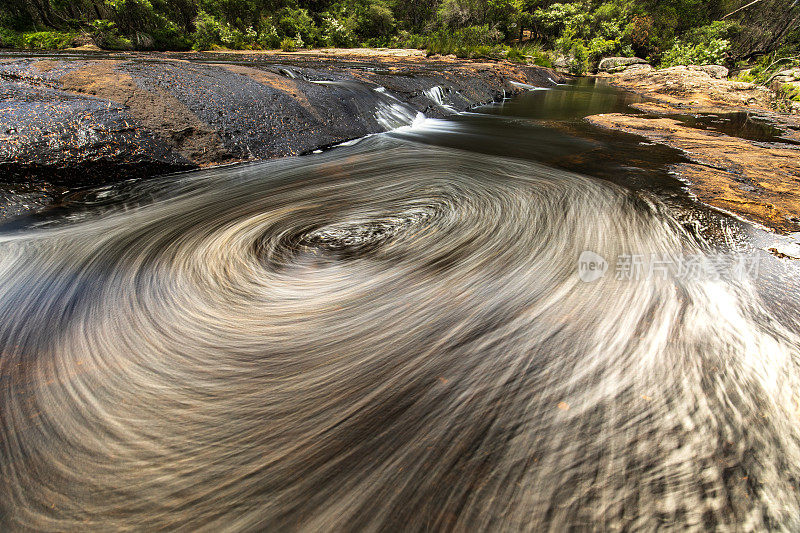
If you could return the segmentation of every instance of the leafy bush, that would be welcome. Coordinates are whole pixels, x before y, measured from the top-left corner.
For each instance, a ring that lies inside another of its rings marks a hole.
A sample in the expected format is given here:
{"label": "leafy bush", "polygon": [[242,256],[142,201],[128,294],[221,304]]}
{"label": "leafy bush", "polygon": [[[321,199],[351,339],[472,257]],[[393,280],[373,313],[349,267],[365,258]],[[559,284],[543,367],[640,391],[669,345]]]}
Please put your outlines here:
{"label": "leafy bush", "polygon": [[784,84],[776,89],[775,94],[776,98],[775,99],[774,105],[777,110],[783,112],[793,112],[796,108],[796,104],[800,102],[800,90],[794,85]]}
{"label": "leafy bush", "polygon": [[381,4],[373,3],[366,8],[358,20],[358,30],[361,35],[366,38],[373,37],[386,37],[393,32],[395,23],[394,17],[391,9]]}
{"label": "leafy bush", "polygon": [[730,40],[740,29],[736,24],[723,21],[716,21],[708,25],[699,27],[687,33],[683,39],[676,39],[670,49],[666,51],[661,60],[661,66],[670,66],[695,64],[699,65],[710,64],[724,64],[731,49]]}
{"label": "leafy bush", "polygon": [[652,17],[646,16],[634,16],[626,26],[625,31],[625,37],[631,48],[632,54],[641,57],[647,57],[655,55],[660,52],[654,30],[654,22]]}
{"label": "leafy bush", "polygon": [[532,45],[526,45],[522,47],[522,49],[528,59],[528,62],[538,66],[552,68],[553,64],[551,55],[544,51],[542,47],[536,43]]}
{"label": "leafy bush", "polygon": [[279,13],[277,27],[279,34],[284,37],[290,37],[294,38],[296,46],[303,47],[305,43],[313,44],[319,41],[319,31],[307,9],[295,8],[283,8]]}
{"label": "leafy bush", "polygon": [[577,75],[585,75],[588,69],[588,50],[582,42],[579,41],[574,43],[570,51],[571,59],[569,67],[570,73]]}
{"label": "leafy bush", "polygon": [[679,65],[697,65],[720,64],[725,63],[727,54],[730,49],[730,41],[722,39],[714,39],[706,44],[691,44],[676,40],[672,48],[667,51],[662,58],[661,63],[661,67],[667,67]]}
{"label": "leafy bush", "polygon": [[22,35],[19,33],[9,29],[4,28],[0,28],[0,48],[22,48]]}
{"label": "leafy bush", "polygon": [[502,35],[494,28],[486,26],[473,26],[454,31],[448,30],[441,30],[433,34],[425,45],[429,55],[435,54],[446,55],[453,54],[461,58],[487,57],[500,56],[501,47],[497,44]]}
{"label": "leafy bush", "polygon": [[797,57],[797,52],[790,48],[781,50],[762,56],[756,64],[750,69],[737,77],[738,81],[742,81],[756,83],[762,85],[768,84],[772,79],[774,75],[783,70],[800,65],[800,58]]}
{"label": "leafy bush", "polygon": [[348,20],[342,20],[330,13],[323,13],[319,34],[320,36],[320,43],[326,46],[345,47],[353,46],[357,40]]}
{"label": "leafy bush", "polygon": [[596,64],[603,57],[618,54],[622,48],[622,43],[618,40],[609,40],[599,37],[595,37],[589,42],[588,49],[588,58],[591,63]]}
{"label": "leafy bush", "polygon": [[90,33],[95,43],[100,47],[115,50],[122,50],[131,49],[132,45],[131,41],[121,36],[115,23],[108,20],[103,19],[92,21],[89,25],[90,29]]}
{"label": "leafy bush", "polygon": [[194,48],[200,50],[206,50],[224,47],[231,49],[252,49],[257,47],[258,34],[252,27],[248,27],[243,31],[226,22],[221,21],[204,11],[200,11],[196,20],[196,30],[193,35]]}
{"label": "leafy bush", "polygon": [[197,16],[195,23],[196,30],[193,34],[194,48],[198,50],[209,50],[220,45],[222,29],[221,24],[216,18],[204,11],[200,11]]}
{"label": "leafy bush", "polygon": [[46,31],[25,33],[21,36],[21,44],[23,48],[32,49],[62,49],[70,47],[77,34],[72,32]]}
{"label": "leafy bush", "polygon": [[134,48],[153,48],[159,50],[188,50],[192,48],[193,42],[190,36],[185,34],[177,24],[166,19],[159,19],[159,24],[150,31],[151,43],[149,46],[141,40],[139,32],[135,33]]}
{"label": "leafy bush", "polygon": [[285,52],[293,52],[297,51],[298,47],[295,40],[287,37],[282,40],[280,44],[281,50]]}
{"label": "leafy bush", "polygon": [[536,29],[544,36],[554,38],[561,36],[567,29],[571,37],[579,36],[582,29],[588,29],[591,16],[589,12],[579,3],[555,3],[546,8],[541,8],[534,11],[532,15],[532,22]]}
{"label": "leafy bush", "polygon": [[552,60],[549,54],[543,50],[541,45],[535,44],[528,44],[507,48],[506,59],[514,62],[531,64],[551,68],[552,66]]}
{"label": "leafy bush", "polygon": [[256,33],[257,33],[256,42],[261,49],[275,49],[280,47],[281,43],[281,39],[276,28],[269,19],[262,19],[258,25]]}
{"label": "leafy bush", "polygon": [[413,48],[424,49],[429,41],[429,37],[411,33],[405,30],[400,30],[397,35],[393,36],[389,42],[389,46],[397,48]]}
{"label": "leafy bush", "polygon": [[520,63],[527,63],[527,57],[523,51],[517,48],[511,48],[507,51],[506,58],[510,61]]}
{"label": "leafy bush", "polygon": [[800,89],[795,85],[787,84],[783,84],[780,89],[780,91],[786,98],[795,102],[800,102]]}

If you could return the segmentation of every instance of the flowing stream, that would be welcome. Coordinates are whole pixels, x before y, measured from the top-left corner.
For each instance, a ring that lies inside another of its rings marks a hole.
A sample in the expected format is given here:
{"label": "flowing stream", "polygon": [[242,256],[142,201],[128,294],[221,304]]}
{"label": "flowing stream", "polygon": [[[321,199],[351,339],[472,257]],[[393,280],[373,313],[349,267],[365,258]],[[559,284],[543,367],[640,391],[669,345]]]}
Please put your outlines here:
{"label": "flowing stream", "polygon": [[[524,530],[681,528],[739,530],[800,529],[800,340],[797,319],[797,273],[787,272],[758,247],[766,232],[695,203],[666,168],[681,156],[631,136],[595,130],[581,119],[588,114],[626,110],[633,95],[587,84],[532,91],[515,100],[440,121],[409,116],[414,125],[309,156],[204,171],[80,192],[54,211],[5,227],[0,243],[0,527],[38,530]],[[606,274],[586,282],[579,261],[587,251],[608,262]],[[620,269],[619,257],[644,257],[648,276]],[[384,114],[393,121],[404,114],[395,106]],[[763,259],[760,269],[732,267]],[[447,95],[437,90],[438,105],[447,107]],[[695,271],[681,270],[688,257]]]}

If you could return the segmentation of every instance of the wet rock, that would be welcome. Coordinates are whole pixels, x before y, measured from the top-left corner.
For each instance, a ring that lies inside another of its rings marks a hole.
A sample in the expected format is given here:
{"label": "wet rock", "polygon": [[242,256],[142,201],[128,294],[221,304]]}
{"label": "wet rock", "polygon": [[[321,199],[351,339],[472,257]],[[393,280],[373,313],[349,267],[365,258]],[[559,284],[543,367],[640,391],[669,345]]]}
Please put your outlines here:
{"label": "wet rock", "polygon": [[598,65],[598,71],[612,73],[624,71],[624,70],[635,65],[648,65],[646,60],[636,57],[607,57],[602,59]]}
{"label": "wet rock", "polygon": [[65,59],[57,55],[44,60],[24,58],[0,63],[0,166],[6,181],[39,180],[77,185],[108,182],[230,162],[295,155],[410,123],[418,113],[439,116],[521,92],[521,85],[548,86],[557,75],[547,69],[481,62],[431,61],[420,55],[384,58],[379,56],[327,57],[304,55],[287,62],[285,57],[260,54],[121,54],[112,59],[105,55]]}
{"label": "wet rock", "polygon": [[556,70],[561,71],[568,71],[570,64],[570,58],[562,55],[558,55],[553,60],[553,66]]}
{"label": "wet rock", "polygon": [[704,72],[713,78],[718,79],[724,79],[728,77],[729,71],[726,67],[719,65],[692,65],[687,67],[688,69],[697,71]]}
{"label": "wet rock", "polygon": [[781,71],[774,75],[772,79],[775,83],[781,84],[790,83],[795,81],[800,80],[800,68],[793,68]]}
{"label": "wet rock", "polygon": [[83,185],[105,182],[111,174],[121,179],[159,174],[194,168],[195,164],[169,149],[150,131],[137,127],[136,122],[123,106],[93,98],[69,94],[47,87],[29,85],[22,82],[8,82],[0,84],[0,173],[6,182],[45,181],[51,183],[69,183],[75,185]]}
{"label": "wet rock", "polygon": [[770,109],[773,96],[769,89],[752,84],[715,78],[703,67],[678,66],[657,70],[638,70],[630,69],[614,74],[607,74],[611,84],[638,92],[660,103],[687,110],[691,109],[706,112],[710,109],[718,109],[722,107],[744,107],[762,110]]}
{"label": "wet rock", "polygon": [[678,165],[675,170],[699,200],[709,205],[734,213],[782,233],[792,233],[800,230],[800,193],[795,185],[800,177],[800,146],[796,145],[758,142],[688,126],[676,119],[665,117],[654,118],[619,114],[607,114],[588,117],[591,124],[643,136],[649,140],[681,150],[692,163]]}

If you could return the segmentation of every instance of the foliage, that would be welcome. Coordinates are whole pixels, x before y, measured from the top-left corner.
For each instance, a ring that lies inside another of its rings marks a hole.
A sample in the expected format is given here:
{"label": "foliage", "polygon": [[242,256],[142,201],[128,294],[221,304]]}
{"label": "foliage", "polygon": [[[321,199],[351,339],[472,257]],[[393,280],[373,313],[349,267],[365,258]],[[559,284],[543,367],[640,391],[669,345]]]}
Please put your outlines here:
{"label": "foliage", "polygon": [[296,51],[299,47],[295,40],[290,38],[285,38],[281,41],[280,46],[281,50],[285,52],[292,52]]}
{"label": "foliage", "polygon": [[555,3],[546,8],[536,9],[532,15],[532,22],[535,29],[540,36],[549,39],[555,39],[560,36],[571,38],[579,36],[588,25],[590,14],[578,3]]}
{"label": "foliage", "polygon": [[101,47],[113,50],[125,50],[133,48],[130,40],[123,37],[120,33],[115,23],[104,19],[92,21],[89,25],[91,34],[96,44]]}
{"label": "foliage", "polygon": [[780,93],[786,98],[795,102],[800,102],[800,89],[795,85],[787,84],[783,84],[780,88]]}
{"label": "foliage", "polygon": [[433,34],[424,45],[430,55],[436,54],[443,55],[455,55],[461,58],[492,57],[500,57],[503,49],[499,44],[501,36],[497,30],[488,26],[471,26],[453,31],[441,30]]}
{"label": "foliage", "polygon": [[205,50],[223,47],[233,49],[252,49],[257,41],[258,34],[252,27],[248,27],[242,30],[228,23],[217,20],[215,17],[203,11],[198,14],[194,36],[194,47],[199,50]]}
{"label": "foliage", "polygon": [[676,39],[671,47],[664,55],[661,60],[661,66],[666,67],[671,66],[696,64],[700,65],[711,64],[722,64],[727,62],[727,57],[730,51],[730,38],[739,28],[734,24],[721,21],[716,21],[708,25],[696,28],[687,33],[683,39]]}
{"label": "foliage", "polygon": [[328,13],[324,13],[321,18],[320,37],[321,44],[325,46],[344,47],[354,46],[357,42],[356,36],[352,29],[351,21],[345,17],[337,18],[334,14]]}
{"label": "foliage", "polygon": [[783,84],[777,88],[775,92],[776,96],[775,105],[776,109],[782,112],[792,112],[798,102],[800,104],[800,89],[795,85]]}
{"label": "foliage", "polygon": [[22,48],[31,49],[62,49],[70,47],[77,35],[71,32],[47,31],[24,33],[19,41]]}
{"label": "foliage", "polygon": [[588,67],[588,49],[581,41],[574,42],[570,51],[571,59],[569,65],[570,73],[577,75],[581,75],[586,74]]}
{"label": "foliage", "polygon": [[752,68],[748,69],[738,76],[738,81],[750,82],[765,85],[769,84],[778,72],[800,65],[800,53],[796,50],[785,48],[761,57]]}
{"label": "foliage", "polygon": [[394,31],[395,21],[392,11],[387,7],[377,3],[368,5],[361,18],[359,26],[361,34],[366,37],[377,37],[391,34]]}
{"label": "foliage", "polygon": [[625,34],[628,40],[631,51],[639,57],[647,57],[659,54],[658,43],[658,39],[655,31],[653,17],[646,15],[637,15],[632,17],[630,21],[625,28]]}
{"label": "foliage", "polygon": [[22,35],[16,31],[6,28],[0,28],[0,47],[5,48],[22,48]]}
{"label": "foliage", "polygon": [[278,21],[276,25],[280,35],[287,37],[294,36],[296,45],[301,48],[305,42],[312,43],[317,42],[319,31],[313,19],[307,9],[295,8],[288,8],[288,7],[278,12],[276,17]]}
{"label": "foliage", "polygon": [[[64,47],[71,36],[90,35],[100,47],[115,49],[274,49],[291,40],[295,47],[403,46],[425,48],[431,53],[455,54],[464,57],[504,57],[508,60],[547,63],[554,54],[567,57],[572,71],[583,72],[608,55],[639,56],[666,65],[694,62],[732,62],[738,58],[752,59],[748,54],[768,55],[783,47],[800,48],[800,1],[788,6],[785,0],[764,0],[721,22],[721,17],[742,5],[742,0],[264,0],[1,0],[0,5],[0,47]],[[530,44],[539,47],[534,54],[522,48]]]}
{"label": "foliage", "polygon": [[722,64],[726,62],[726,56],[730,48],[730,42],[722,39],[715,39],[706,44],[698,44],[694,45],[678,40],[676,40],[672,48],[666,52],[661,61],[660,66],[667,67],[679,65],[697,65]]}

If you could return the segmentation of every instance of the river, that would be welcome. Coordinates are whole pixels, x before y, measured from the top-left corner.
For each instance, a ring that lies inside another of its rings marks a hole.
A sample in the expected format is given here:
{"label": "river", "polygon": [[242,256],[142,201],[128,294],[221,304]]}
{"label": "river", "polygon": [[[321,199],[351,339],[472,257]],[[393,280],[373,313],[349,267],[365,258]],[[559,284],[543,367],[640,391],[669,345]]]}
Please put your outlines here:
{"label": "river", "polygon": [[[735,530],[800,528],[800,351],[797,267],[762,250],[778,237],[752,225],[696,203],[668,167],[682,160],[680,153],[631,136],[593,128],[582,119],[591,114],[625,111],[637,96],[589,81],[526,92],[515,99],[444,119],[407,118],[409,125],[315,154],[256,164],[231,166],[77,192],[56,208],[6,225],[0,239],[0,523],[9,528],[64,530],[528,530],[681,528]],[[711,117],[695,125],[771,140],[769,128],[731,117]]]}

